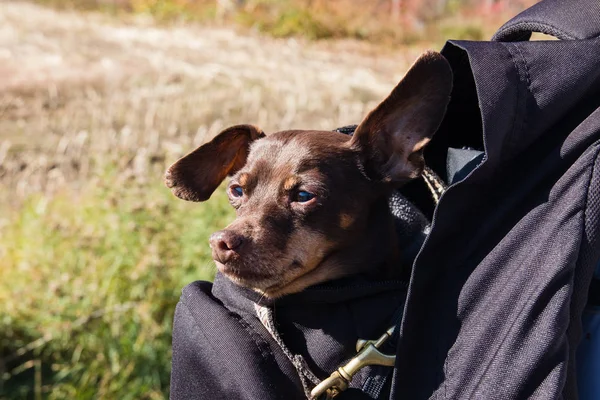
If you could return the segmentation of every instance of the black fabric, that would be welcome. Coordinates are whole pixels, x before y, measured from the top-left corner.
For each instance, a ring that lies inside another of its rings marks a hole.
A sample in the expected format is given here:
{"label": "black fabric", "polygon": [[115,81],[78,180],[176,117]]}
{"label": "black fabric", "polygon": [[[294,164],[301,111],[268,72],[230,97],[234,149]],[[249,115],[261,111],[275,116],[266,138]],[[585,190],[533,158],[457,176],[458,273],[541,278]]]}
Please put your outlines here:
{"label": "black fabric", "polygon": [[[293,354],[301,356],[308,367],[319,379],[324,379],[356,354],[355,346],[358,339],[376,339],[399,317],[395,314],[402,306],[406,292],[406,284],[402,282],[379,282],[356,277],[313,287],[295,295],[290,295],[274,301],[268,301],[255,292],[240,287],[218,274],[213,285],[206,282],[195,282],[185,288],[176,310],[173,340],[173,371],[171,379],[171,399],[305,399],[303,388],[295,368],[257,317],[254,306],[255,302],[272,308],[279,334]],[[362,390],[370,377],[389,373],[368,367],[357,374],[350,387],[339,399],[346,400],[372,398]],[[395,345],[382,349],[393,353]]]}
{"label": "black fabric", "polygon": [[[581,335],[581,315],[593,269],[599,258],[598,196],[600,184],[598,175],[600,127],[600,39],[554,42],[449,42],[443,51],[456,73],[455,92],[460,91],[471,75],[477,93],[464,86],[475,97],[482,124],[482,142],[486,153],[483,163],[458,184],[451,186],[442,198],[435,212],[432,230],[415,262],[401,332],[392,398],[471,399],[577,398],[575,379],[575,352]],[[429,165],[441,164],[441,156],[447,153],[450,140],[456,147],[472,146],[472,128],[476,123],[449,115],[432,142],[426,160]],[[475,112],[474,100],[467,100],[464,105],[450,104],[448,113],[458,109],[469,115]]]}
{"label": "black fabric", "polygon": [[[426,163],[442,177],[453,181],[436,208],[425,204],[421,183],[414,181],[405,187],[399,202],[417,202],[425,214],[415,213],[417,232],[428,234],[415,259],[408,294],[401,283],[372,282],[360,277],[323,285],[270,303],[282,340],[320,380],[353,355],[356,338],[377,338],[393,318],[394,309],[405,301],[392,378],[379,387],[372,376],[386,376],[375,369],[364,370],[341,399],[370,397],[359,388],[381,389],[380,399],[577,399],[575,352],[581,339],[581,315],[591,289],[590,301],[596,301],[596,284],[590,285],[594,269],[600,260],[600,42],[600,4],[595,0],[545,0],[504,26],[491,42],[449,41],[442,51],[454,71],[454,87],[446,118],[425,152]],[[305,396],[296,368],[256,316],[252,304],[264,300],[218,276],[214,285],[200,282],[187,286],[177,307],[173,336],[172,399],[299,399]],[[469,148],[486,153],[459,178],[446,168],[453,149]],[[551,33],[568,41],[526,42],[531,30]]]}

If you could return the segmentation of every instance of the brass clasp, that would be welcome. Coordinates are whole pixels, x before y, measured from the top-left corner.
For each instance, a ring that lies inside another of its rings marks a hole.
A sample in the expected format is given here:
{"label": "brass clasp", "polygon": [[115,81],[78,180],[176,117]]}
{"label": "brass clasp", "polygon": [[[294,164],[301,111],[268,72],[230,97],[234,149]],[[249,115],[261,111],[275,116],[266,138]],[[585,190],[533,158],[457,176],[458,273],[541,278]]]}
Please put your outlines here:
{"label": "brass clasp", "polygon": [[331,375],[316,386],[311,392],[312,399],[316,399],[325,394],[327,399],[332,399],[347,389],[354,375],[362,368],[369,365],[380,365],[393,367],[395,363],[395,355],[387,355],[380,352],[378,348],[390,338],[395,328],[393,325],[377,340],[367,340],[359,339],[356,345],[357,355],[351,359],[348,363],[334,371]]}

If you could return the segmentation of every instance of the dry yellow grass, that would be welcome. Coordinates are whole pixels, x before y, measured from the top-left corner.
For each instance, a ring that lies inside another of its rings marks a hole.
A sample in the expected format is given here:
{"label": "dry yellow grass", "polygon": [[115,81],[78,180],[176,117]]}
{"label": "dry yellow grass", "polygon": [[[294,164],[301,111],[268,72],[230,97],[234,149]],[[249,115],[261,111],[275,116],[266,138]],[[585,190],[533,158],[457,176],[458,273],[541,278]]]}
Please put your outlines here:
{"label": "dry yellow grass", "polygon": [[156,28],[146,20],[125,24],[94,14],[61,13],[24,3],[4,3],[0,15],[0,158],[3,170],[0,183],[9,187],[12,197],[48,190],[94,176],[93,169],[109,161],[127,169],[128,173],[144,175],[149,162],[160,163],[174,158],[227,125],[243,122],[256,123],[268,131],[292,127],[327,129],[359,120],[369,106],[389,90],[418,50],[399,49],[395,54],[369,54],[350,42],[339,44],[310,44],[295,39],[275,40],[254,35],[243,36],[230,30],[183,26],[166,29]]}

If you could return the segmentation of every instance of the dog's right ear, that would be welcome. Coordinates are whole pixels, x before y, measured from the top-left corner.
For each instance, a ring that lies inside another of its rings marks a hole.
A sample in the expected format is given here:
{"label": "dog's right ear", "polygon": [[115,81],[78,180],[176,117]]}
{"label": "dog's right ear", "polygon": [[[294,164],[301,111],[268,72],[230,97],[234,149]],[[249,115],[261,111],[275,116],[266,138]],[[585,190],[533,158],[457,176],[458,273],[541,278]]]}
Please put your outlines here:
{"label": "dog's right ear", "polygon": [[180,159],[168,168],[165,175],[165,183],[172,191],[174,195],[184,200],[197,202],[207,200],[226,177],[233,174],[243,167],[246,162],[250,146],[252,142],[265,136],[261,129],[251,125],[238,125],[226,129],[220,133],[211,141],[201,146],[192,152]]}
{"label": "dog's right ear", "polygon": [[431,51],[423,54],[413,65],[404,77],[392,91],[389,96],[372,111],[367,116],[356,129],[350,144],[362,154],[365,171],[371,178],[396,185],[402,184],[411,179],[418,177],[424,166],[423,149],[440,125],[445,114],[453,84],[452,70],[448,62],[441,54]]}

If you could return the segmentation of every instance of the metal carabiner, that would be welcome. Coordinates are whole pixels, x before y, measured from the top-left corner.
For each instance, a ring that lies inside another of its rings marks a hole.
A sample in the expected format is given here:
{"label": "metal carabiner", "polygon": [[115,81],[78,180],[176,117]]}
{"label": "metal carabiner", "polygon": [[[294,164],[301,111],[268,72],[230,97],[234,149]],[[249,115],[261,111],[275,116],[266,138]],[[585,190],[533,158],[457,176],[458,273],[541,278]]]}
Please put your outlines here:
{"label": "metal carabiner", "polygon": [[395,355],[387,355],[380,352],[378,348],[390,338],[396,326],[392,326],[376,341],[359,339],[356,345],[357,355],[351,359],[348,363],[334,371],[331,375],[316,386],[311,392],[311,399],[317,399],[324,394],[327,400],[334,398],[342,392],[347,389],[355,374],[364,367],[369,365],[394,366],[396,357]]}

